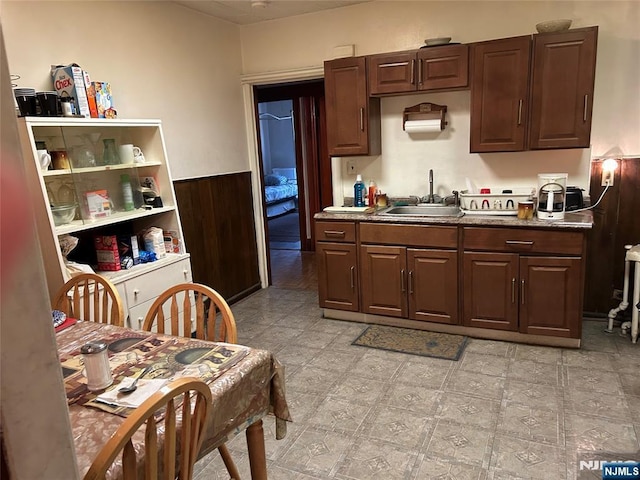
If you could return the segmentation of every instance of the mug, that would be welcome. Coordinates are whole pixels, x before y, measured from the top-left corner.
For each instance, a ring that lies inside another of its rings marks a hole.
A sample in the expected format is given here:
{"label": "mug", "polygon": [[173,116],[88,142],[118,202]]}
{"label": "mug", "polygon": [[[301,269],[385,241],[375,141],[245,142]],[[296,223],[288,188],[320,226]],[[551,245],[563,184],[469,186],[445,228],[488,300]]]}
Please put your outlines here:
{"label": "mug", "polygon": [[62,150],[57,150],[55,151],[51,151],[52,164],[54,169],[70,169],[70,164],[68,156],[66,151]]}
{"label": "mug", "polygon": [[40,149],[38,150],[37,151],[37,158],[39,163],[42,170],[47,170],[49,166],[51,163],[51,156],[47,150],[45,149]]}
{"label": "mug", "polygon": [[524,201],[522,202],[518,202],[518,206],[517,217],[519,219],[525,220],[529,220],[533,219],[534,209],[534,201]]}
{"label": "mug", "polygon": [[140,147],[136,146],[133,146],[133,150],[134,160],[135,163],[145,163],[145,158]]}
{"label": "mug", "polygon": [[121,164],[127,164],[134,163],[135,159],[134,148],[133,144],[123,144],[119,146],[119,155]]}

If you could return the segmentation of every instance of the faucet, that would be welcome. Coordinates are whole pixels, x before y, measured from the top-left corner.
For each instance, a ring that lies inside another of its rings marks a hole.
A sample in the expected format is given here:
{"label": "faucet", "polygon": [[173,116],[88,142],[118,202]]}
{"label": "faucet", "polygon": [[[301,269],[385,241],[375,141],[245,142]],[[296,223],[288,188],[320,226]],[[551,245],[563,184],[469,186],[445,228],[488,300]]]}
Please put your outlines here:
{"label": "faucet", "polygon": [[429,169],[429,195],[427,199],[427,203],[435,203],[434,199],[433,188],[433,169]]}

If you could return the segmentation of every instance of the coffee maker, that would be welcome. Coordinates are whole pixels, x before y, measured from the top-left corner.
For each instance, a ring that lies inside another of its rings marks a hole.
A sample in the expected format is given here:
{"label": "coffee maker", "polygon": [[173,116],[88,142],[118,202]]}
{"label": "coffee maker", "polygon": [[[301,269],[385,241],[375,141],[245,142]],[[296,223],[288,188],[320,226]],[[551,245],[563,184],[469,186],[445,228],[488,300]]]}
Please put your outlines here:
{"label": "coffee maker", "polygon": [[560,220],[564,218],[566,199],[566,189],[568,173],[545,173],[543,174],[538,174],[538,205],[537,214],[538,218],[546,220]]}

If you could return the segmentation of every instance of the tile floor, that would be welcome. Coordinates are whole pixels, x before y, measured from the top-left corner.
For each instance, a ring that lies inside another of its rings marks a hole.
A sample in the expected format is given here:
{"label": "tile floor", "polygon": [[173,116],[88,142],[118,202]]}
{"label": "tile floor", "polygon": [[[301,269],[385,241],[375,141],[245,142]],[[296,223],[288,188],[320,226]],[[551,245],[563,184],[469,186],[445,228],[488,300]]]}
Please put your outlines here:
{"label": "tile floor", "polygon": [[[239,343],[272,351],[286,367],[287,395],[294,422],[289,424],[286,438],[276,442],[273,417],[264,419],[269,478],[275,480],[348,479],[540,479],[579,479],[577,450],[640,454],[640,344],[634,345],[626,338],[602,333],[603,322],[584,321],[584,348],[573,350],[472,339],[458,362],[375,350],[350,344],[367,325],[321,318],[315,290],[298,290],[269,287],[231,306],[238,322]],[[228,478],[217,450],[197,463],[195,480]],[[250,478],[244,435],[238,435],[227,444],[244,479]],[[584,472],[580,478],[601,478]]]}

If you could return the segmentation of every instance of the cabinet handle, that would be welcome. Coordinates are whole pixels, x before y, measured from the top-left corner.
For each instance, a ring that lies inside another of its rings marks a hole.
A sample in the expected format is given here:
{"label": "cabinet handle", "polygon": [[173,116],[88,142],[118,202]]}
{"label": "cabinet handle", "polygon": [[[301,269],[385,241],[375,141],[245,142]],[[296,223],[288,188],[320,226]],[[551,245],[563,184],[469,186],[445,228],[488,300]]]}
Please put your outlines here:
{"label": "cabinet handle", "polygon": [[411,76],[410,83],[413,84],[414,84],[415,78],[415,60],[411,60]]}
{"label": "cabinet handle", "polygon": [[521,280],[521,304],[524,305],[525,303],[525,279]]}
{"label": "cabinet handle", "polygon": [[418,81],[419,85],[422,85],[423,81],[423,62],[421,59],[418,64]]}
{"label": "cabinet handle", "polygon": [[585,93],[584,100],[583,120],[585,123],[587,120],[588,101],[588,94],[586,94]]}
{"label": "cabinet handle", "polygon": [[521,99],[519,100],[518,111],[518,118],[517,125],[521,125],[522,110],[523,104],[523,100]]}
{"label": "cabinet handle", "polygon": [[516,277],[512,278],[511,298],[512,303],[515,303],[515,291]]}
{"label": "cabinet handle", "polygon": [[325,230],[324,232],[325,236],[341,237],[345,237],[345,231],[327,231]]}
{"label": "cabinet handle", "polygon": [[350,268],[350,275],[351,289],[354,290],[355,286],[355,268],[356,267],[352,266]]}
{"label": "cabinet handle", "polygon": [[534,241],[523,241],[511,240],[507,240],[504,242],[508,245],[521,245],[532,246],[534,245]]}
{"label": "cabinet handle", "polygon": [[364,131],[364,107],[360,108],[360,130],[363,131]]}
{"label": "cabinet handle", "polygon": [[408,276],[408,282],[409,290],[409,294],[413,294],[413,271],[409,271]]}
{"label": "cabinet handle", "polygon": [[401,290],[402,292],[406,292],[405,283],[405,270],[403,269],[401,269]]}
{"label": "cabinet handle", "polygon": [[133,292],[134,296],[137,297],[140,292],[138,289],[134,289]]}

